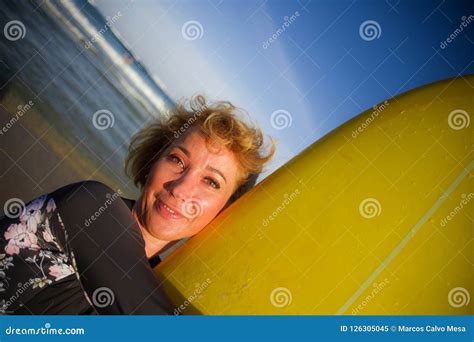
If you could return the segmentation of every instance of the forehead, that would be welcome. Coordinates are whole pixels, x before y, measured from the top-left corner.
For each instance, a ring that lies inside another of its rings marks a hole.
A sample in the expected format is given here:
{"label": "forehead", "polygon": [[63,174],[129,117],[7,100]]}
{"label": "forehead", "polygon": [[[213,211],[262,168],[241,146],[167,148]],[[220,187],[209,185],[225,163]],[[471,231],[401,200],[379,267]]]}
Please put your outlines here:
{"label": "forehead", "polygon": [[207,138],[202,132],[195,128],[195,129],[190,130],[185,134],[181,136],[172,143],[171,147],[181,146],[185,148],[194,157],[204,157],[216,159],[235,159],[233,153],[223,146],[209,140]]}

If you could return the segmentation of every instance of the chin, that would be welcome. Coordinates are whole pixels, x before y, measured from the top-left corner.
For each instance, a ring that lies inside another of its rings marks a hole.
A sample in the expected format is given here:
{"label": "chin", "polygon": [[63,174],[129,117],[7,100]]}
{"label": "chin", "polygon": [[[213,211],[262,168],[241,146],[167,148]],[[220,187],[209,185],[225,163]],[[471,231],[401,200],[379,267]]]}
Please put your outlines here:
{"label": "chin", "polygon": [[[172,225],[168,222],[165,221],[158,218],[159,219],[152,219],[148,221],[150,223],[149,228],[150,233],[156,238],[165,241],[171,241],[179,239],[179,234],[184,228],[176,225]],[[164,228],[158,228],[154,229],[153,227],[166,227]]]}
{"label": "chin", "polygon": [[150,231],[152,235],[152,236],[160,240],[165,241],[173,241],[179,239],[179,236],[175,233],[177,232],[168,232],[160,230],[152,230]]}

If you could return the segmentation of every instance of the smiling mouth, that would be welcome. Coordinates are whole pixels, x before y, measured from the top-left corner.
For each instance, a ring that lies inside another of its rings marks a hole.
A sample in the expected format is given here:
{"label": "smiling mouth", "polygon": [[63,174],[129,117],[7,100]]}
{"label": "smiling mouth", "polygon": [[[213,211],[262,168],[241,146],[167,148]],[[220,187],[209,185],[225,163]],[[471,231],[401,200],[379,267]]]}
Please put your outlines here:
{"label": "smiling mouth", "polygon": [[159,199],[157,199],[155,203],[155,206],[157,210],[161,215],[162,216],[167,219],[173,219],[175,220],[180,219],[185,217],[181,214],[181,213],[165,204],[164,202]]}

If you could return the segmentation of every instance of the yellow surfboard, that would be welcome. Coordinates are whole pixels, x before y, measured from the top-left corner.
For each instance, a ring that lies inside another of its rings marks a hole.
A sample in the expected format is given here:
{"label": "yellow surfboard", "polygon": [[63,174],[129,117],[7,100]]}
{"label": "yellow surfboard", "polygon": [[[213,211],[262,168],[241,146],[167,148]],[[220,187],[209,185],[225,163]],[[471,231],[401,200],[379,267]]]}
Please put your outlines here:
{"label": "yellow surfboard", "polygon": [[227,209],[207,227],[160,264],[154,271],[165,280],[164,287],[176,306],[176,314],[285,314],[403,315],[434,314],[473,314],[474,277],[473,206],[473,125],[469,118],[474,112],[474,76],[466,76],[424,86],[388,100],[359,115],[316,142],[271,175]]}

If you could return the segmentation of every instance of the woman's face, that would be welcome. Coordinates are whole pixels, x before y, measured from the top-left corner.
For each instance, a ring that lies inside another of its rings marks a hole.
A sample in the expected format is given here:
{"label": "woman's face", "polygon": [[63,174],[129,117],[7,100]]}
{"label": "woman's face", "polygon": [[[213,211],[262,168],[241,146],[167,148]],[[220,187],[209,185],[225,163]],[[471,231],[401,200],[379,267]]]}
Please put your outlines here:
{"label": "woman's face", "polygon": [[153,237],[165,241],[171,241],[192,236],[202,230],[220,211],[233,193],[239,180],[239,172],[238,163],[233,153],[224,147],[209,144],[199,130],[192,129],[172,143],[154,164],[148,176],[141,200],[145,201],[144,220],[145,228]]}

